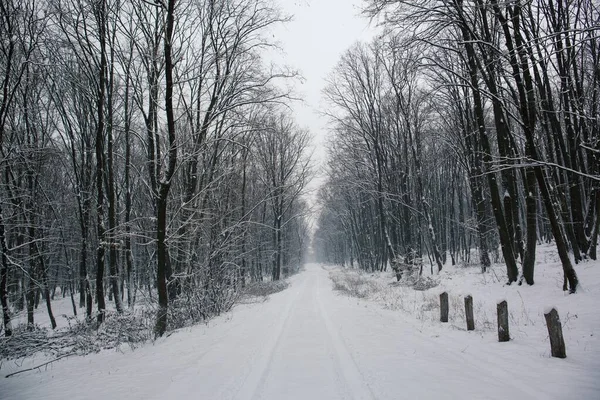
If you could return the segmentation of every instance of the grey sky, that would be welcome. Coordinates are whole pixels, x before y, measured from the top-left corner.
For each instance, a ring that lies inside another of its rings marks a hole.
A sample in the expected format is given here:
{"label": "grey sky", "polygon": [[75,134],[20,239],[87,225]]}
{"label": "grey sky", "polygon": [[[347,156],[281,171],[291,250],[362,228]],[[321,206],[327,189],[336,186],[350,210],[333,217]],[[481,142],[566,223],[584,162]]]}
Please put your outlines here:
{"label": "grey sky", "polygon": [[[359,15],[362,0],[275,0],[286,14],[293,16],[293,20],[283,26],[279,26],[274,32],[274,39],[281,45],[284,53],[277,58],[277,62],[285,64],[299,71],[305,80],[296,86],[297,94],[305,101],[292,104],[295,116],[299,125],[309,129],[314,138],[315,153],[314,157],[320,164],[325,158],[326,120],[316,111],[323,107],[321,92],[325,84],[325,79],[335,66],[342,53],[357,41],[369,40],[374,35],[374,29],[369,26],[369,21]],[[310,185],[313,189],[320,184],[321,179],[315,179]]]}
{"label": "grey sky", "polygon": [[305,102],[292,105],[299,124],[309,129],[316,139],[317,152],[316,157],[322,160],[324,151],[321,141],[325,133],[325,120],[316,112],[321,106],[321,91],[325,84],[325,79],[335,66],[343,52],[358,40],[368,40],[373,34],[368,21],[359,15],[360,0],[277,0],[285,13],[293,16],[293,20],[275,31],[275,38],[282,46],[284,53],[281,61],[293,68],[297,68],[304,78],[304,82],[296,86],[298,94]]}

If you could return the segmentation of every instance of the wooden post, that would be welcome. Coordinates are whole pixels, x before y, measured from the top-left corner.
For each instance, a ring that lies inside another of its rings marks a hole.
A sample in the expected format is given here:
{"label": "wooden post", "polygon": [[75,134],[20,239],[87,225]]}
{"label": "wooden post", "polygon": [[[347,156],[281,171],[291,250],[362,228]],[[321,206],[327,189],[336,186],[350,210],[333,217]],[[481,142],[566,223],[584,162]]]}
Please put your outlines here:
{"label": "wooden post", "polygon": [[465,311],[467,327],[467,330],[470,331],[475,329],[474,321],[473,306],[473,299],[471,295],[469,295],[464,298],[465,306]]}
{"label": "wooden post", "polygon": [[545,318],[550,340],[551,349],[551,353],[552,357],[562,358],[566,358],[566,352],[564,340],[562,332],[562,327],[557,310],[553,307],[552,309],[544,313]]}
{"label": "wooden post", "polygon": [[440,310],[441,314],[440,321],[443,322],[448,322],[449,309],[449,305],[448,296],[447,292],[444,292],[440,294]]}
{"label": "wooden post", "polygon": [[498,338],[499,342],[505,342],[510,340],[509,332],[508,317],[508,313],[507,302],[504,300],[497,304],[497,310],[498,332]]}

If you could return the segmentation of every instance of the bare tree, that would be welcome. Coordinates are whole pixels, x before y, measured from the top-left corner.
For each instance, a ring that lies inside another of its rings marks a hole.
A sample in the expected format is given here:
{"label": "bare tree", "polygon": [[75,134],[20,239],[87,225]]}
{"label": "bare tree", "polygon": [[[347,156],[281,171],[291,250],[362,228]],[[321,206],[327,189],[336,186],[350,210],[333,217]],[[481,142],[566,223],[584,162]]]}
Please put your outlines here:
{"label": "bare tree", "polygon": [[257,140],[257,158],[262,170],[263,175],[262,180],[269,193],[272,215],[273,258],[272,263],[272,279],[277,280],[281,279],[283,256],[283,240],[284,227],[299,216],[292,214],[296,211],[293,206],[303,191],[310,176],[310,158],[307,153],[310,139],[308,132],[299,130],[290,118],[284,114],[279,114],[265,121],[264,127]]}

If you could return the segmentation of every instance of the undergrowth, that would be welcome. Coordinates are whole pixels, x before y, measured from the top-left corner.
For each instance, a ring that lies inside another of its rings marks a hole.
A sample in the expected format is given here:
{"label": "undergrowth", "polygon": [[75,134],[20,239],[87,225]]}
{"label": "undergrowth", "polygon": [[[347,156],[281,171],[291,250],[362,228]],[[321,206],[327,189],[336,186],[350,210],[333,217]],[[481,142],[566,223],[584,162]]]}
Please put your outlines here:
{"label": "undergrowth", "polygon": [[[428,290],[437,287],[439,283],[434,277],[423,277],[416,281],[402,280],[398,282],[386,282],[380,279],[377,274],[370,274],[360,270],[346,269],[337,269],[329,272],[334,289],[352,297],[371,300],[380,304],[386,309],[405,312],[410,314],[418,320],[429,322],[439,322],[439,293]],[[466,329],[465,324],[464,297],[450,294],[449,299],[451,310],[449,324],[457,329]],[[476,325],[478,330],[495,330],[492,313],[486,312],[480,303],[474,302],[474,313],[476,317]]]}
{"label": "undergrowth", "polygon": [[121,345],[129,345],[132,349],[152,338],[152,324],[154,320],[154,313],[140,312],[119,314],[106,311],[105,320],[100,326],[95,322],[80,321],[73,317],[66,317],[69,323],[68,327],[52,330],[35,325],[29,328],[26,324],[19,324],[13,331],[12,336],[0,338],[0,359],[15,359],[28,357],[39,353],[51,356],[58,357],[68,354],[84,355],[97,352],[104,349],[120,348]]}
{"label": "undergrowth", "polygon": [[255,282],[248,284],[241,290],[241,297],[247,299],[255,297],[268,297],[268,296],[282,291],[286,289],[289,285],[287,281],[283,280],[276,281]]}
{"label": "undergrowth", "polygon": [[[108,349],[122,349],[123,345],[133,349],[154,339],[154,326],[156,315],[155,305],[146,304],[142,308],[120,314],[114,311],[105,311],[105,321],[101,324],[97,324],[95,315],[89,320],[63,315],[67,320],[68,326],[54,330],[36,325],[19,324],[13,330],[12,337],[0,337],[0,360],[11,360],[27,358],[39,354],[57,358],[69,355],[86,355]],[[224,312],[228,311],[237,303],[265,300],[269,295],[285,290],[289,285],[286,280],[271,282],[260,282],[250,283],[238,290],[228,288],[212,291],[191,290],[183,292],[169,304],[168,315],[168,330],[172,331],[206,321]]]}

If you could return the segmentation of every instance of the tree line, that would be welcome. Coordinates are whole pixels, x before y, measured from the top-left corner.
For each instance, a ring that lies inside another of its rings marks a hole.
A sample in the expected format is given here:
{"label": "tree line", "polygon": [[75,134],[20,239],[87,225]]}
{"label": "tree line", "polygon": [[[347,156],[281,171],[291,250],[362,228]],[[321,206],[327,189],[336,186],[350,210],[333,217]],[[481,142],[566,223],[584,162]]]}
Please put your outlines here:
{"label": "tree line", "polygon": [[301,262],[309,237],[304,217],[308,208],[301,196],[311,173],[308,132],[298,126],[285,105],[291,97],[286,85],[297,73],[265,61],[264,50],[275,46],[269,30],[289,19],[267,0],[3,0],[0,4],[0,290],[5,336],[12,335],[12,313],[26,309],[28,326],[34,329],[34,309],[45,302],[53,329],[56,325],[51,303],[56,293],[70,294],[75,315],[83,307],[87,319],[103,323],[109,299],[119,314],[139,302],[156,308],[155,334],[160,335],[176,324],[175,318],[197,321],[225,310],[246,282],[262,280],[266,276],[276,281]]}
{"label": "tree line", "polygon": [[[342,56],[324,92],[330,106],[327,112],[333,124],[327,185],[319,193],[323,209],[315,239],[320,258],[333,262],[355,264],[367,270],[383,270],[391,265],[399,279],[406,268],[423,269],[423,258],[429,259],[432,272],[441,270],[449,255],[451,262],[477,262],[485,273],[492,261],[504,260],[508,282],[534,284],[535,250],[538,242],[554,240],[564,272],[564,289],[575,293],[579,280],[572,264],[587,258],[596,259],[600,221],[600,6],[592,0],[557,1],[437,0],[367,0],[363,13],[385,26],[382,34],[365,44],[358,43]],[[470,260],[475,248],[478,260]]]}

